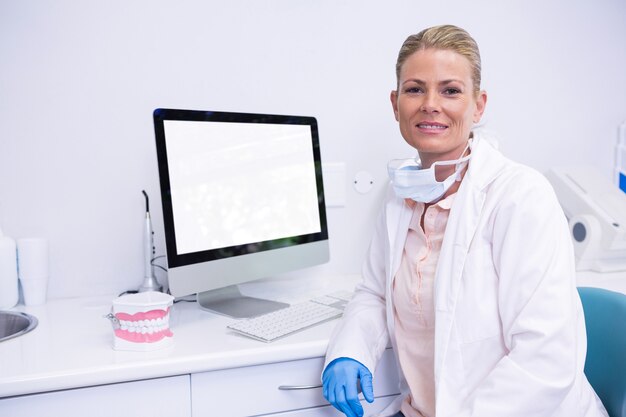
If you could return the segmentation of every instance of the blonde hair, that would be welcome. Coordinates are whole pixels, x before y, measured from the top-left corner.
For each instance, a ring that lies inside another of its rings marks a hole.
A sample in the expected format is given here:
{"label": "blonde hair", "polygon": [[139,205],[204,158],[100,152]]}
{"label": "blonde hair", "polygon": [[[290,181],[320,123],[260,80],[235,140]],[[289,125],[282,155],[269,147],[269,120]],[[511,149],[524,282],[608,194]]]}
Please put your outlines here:
{"label": "blonde hair", "polygon": [[425,29],[418,33],[410,36],[405,40],[399,52],[396,64],[396,74],[398,86],[402,66],[409,56],[418,51],[431,48],[436,49],[451,50],[467,58],[470,64],[472,74],[473,88],[475,93],[480,92],[481,76],[481,61],[479,49],[475,40],[463,29],[453,25],[441,25]]}

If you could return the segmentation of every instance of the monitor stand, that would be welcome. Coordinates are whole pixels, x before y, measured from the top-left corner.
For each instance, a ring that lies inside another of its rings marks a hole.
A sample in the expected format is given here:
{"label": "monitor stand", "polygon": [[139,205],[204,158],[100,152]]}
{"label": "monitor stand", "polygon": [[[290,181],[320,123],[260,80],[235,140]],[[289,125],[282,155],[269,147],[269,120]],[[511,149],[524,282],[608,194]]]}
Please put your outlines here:
{"label": "monitor stand", "polygon": [[278,310],[289,306],[289,304],[275,301],[245,296],[241,294],[237,285],[231,285],[231,286],[199,293],[197,295],[198,304],[201,308],[223,315],[238,319],[252,317]]}

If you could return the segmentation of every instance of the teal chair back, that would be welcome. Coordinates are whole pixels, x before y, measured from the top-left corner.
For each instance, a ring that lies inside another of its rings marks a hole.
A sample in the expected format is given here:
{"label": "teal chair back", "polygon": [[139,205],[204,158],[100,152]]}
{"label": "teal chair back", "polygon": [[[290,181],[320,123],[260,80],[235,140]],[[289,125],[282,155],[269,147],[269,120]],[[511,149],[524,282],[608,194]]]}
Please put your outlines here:
{"label": "teal chair back", "polygon": [[602,401],[610,417],[626,417],[626,295],[604,289],[587,287],[578,288],[584,311],[588,343],[586,361],[584,371],[590,383]]}

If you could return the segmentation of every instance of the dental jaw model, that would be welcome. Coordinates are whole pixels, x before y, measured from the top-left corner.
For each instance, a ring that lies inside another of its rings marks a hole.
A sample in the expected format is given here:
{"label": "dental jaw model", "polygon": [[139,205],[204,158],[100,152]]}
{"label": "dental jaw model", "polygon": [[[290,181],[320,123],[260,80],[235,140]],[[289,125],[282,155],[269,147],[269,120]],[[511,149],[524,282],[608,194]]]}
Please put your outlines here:
{"label": "dental jaw model", "polygon": [[116,350],[149,351],[160,349],[171,345],[173,341],[173,334],[170,329],[170,313],[174,297],[160,292],[150,291],[136,294],[124,295],[113,300],[112,312],[107,317],[112,321],[114,332],[114,341],[113,348]]}

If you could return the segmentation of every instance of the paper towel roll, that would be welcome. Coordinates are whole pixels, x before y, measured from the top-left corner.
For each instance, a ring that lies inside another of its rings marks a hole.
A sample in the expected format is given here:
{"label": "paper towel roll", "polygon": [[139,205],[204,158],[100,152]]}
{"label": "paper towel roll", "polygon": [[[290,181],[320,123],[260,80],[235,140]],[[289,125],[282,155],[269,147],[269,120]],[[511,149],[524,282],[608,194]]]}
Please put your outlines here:
{"label": "paper towel roll", "polygon": [[46,280],[48,277],[48,243],[46,239],[42,238],[21,238],[17,240],[18,273],[20,280]]}
{"label": "paper towel roll", "polygon": [[19,297],[18,286],[17,261],[16,256],[16,244],[14,240],[0,234],[0,309],[8,309],[14,307],[18,302]]}
{"label": "paper towel roll", "polygon": [[27,306],[32,306],[41,305],[45,303],[47,298],[47,291],[48,281],[47,279],[35,280],[28,279],[26,280],[21,280],[22,292],[23,290],[24,304]]}

